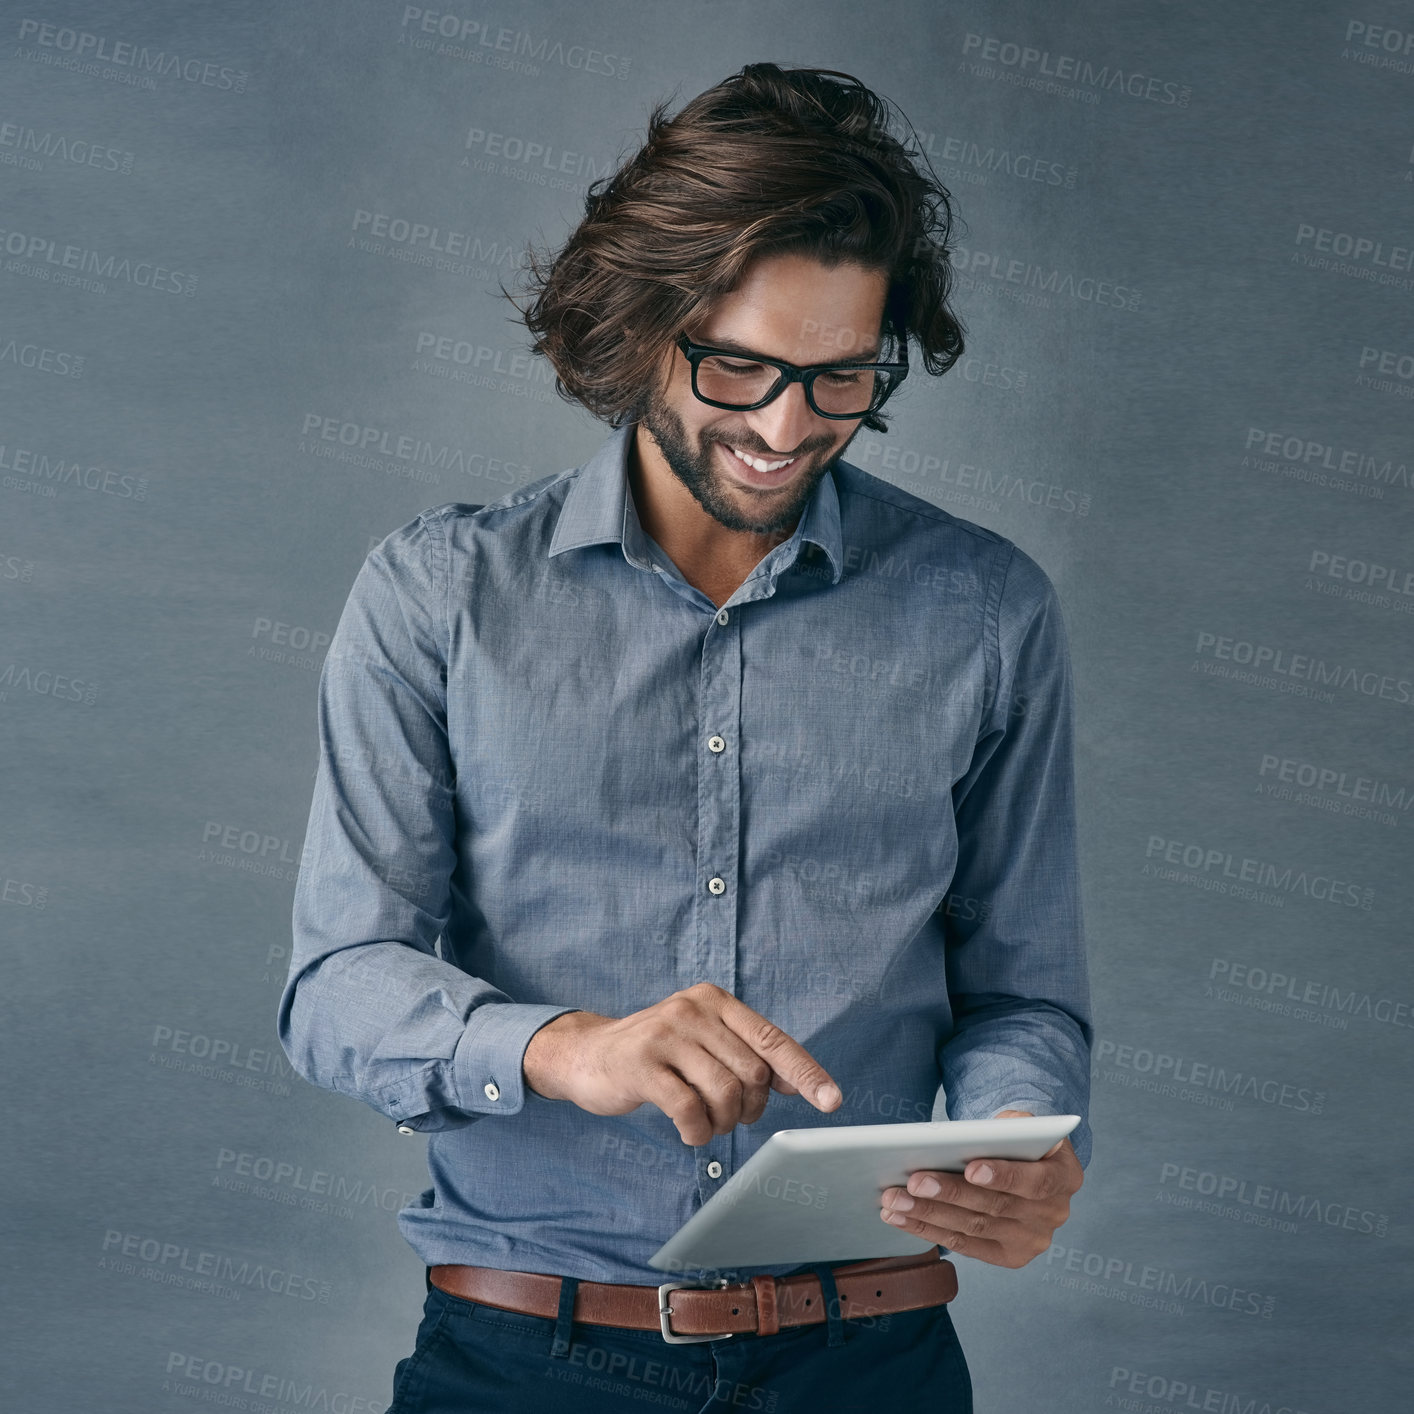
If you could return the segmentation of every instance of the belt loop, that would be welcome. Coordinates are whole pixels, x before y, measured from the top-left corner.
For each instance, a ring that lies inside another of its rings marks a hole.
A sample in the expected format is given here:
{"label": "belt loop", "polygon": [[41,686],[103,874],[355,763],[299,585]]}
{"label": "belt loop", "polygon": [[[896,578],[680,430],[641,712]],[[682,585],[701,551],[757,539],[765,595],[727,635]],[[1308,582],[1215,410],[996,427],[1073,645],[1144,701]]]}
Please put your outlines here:
{"label": "belt loop", "polygon": [[429,1294],[433,1288],[430,1278],[431,1267],[427,1266],[424,1273],[426,1293]]}
{"label": "belt loop", "polygon": [[842,1346],[845,1342],[845,1334],[842,1308],[832,1268],[827,1264],[820,1264],[810,1267],[820,1280],[828,1332],[827,1346],[832,1348]]}
{"label": "belt loop", "polygon": [[559,1305],[555,1328],[553,1333],[550,1353],[553,1358],[566,1358],[569,1353],[572,1335],[572,1317],[578,1283],[578,1279],[568,1276],[561,1276]]}
{"label": "belt loop", "polygon": [[762,1336],[776,1334],[780,1330],[776,1277],[770,1274],[754,1274],[750,1279],[755,1292],[757,1317],[757,1334]]}

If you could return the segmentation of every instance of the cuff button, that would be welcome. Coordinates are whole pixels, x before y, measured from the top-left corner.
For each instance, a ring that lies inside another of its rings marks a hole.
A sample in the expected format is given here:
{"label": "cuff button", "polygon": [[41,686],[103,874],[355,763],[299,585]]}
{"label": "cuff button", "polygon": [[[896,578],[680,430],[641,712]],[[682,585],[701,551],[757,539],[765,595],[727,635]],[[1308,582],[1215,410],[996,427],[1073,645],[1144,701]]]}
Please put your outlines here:
{"label": "cuff button", "polygon": [[488,1082],[484,1087],[484,1092],[489,1100],[494,1101],[499,1099],[500,1092],[497,1086],[492,1082]]}

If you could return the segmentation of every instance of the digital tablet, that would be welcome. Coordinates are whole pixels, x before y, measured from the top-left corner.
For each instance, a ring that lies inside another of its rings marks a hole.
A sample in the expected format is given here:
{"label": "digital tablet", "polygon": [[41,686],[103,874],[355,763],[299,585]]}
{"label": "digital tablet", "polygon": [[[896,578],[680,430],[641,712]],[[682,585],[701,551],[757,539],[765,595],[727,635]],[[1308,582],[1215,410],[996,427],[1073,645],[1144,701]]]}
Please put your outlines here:
{"label": "digital tablet", "polygon": [[923,1168],[961,1172],[972,1158],[1040,1159],[1081,1121],[1078,1114],[955,1121],[933,1121],[786,1129],[775,1132],[648,1261],[652,1267],[673,1272],[839,1261],[922,1253],[935,1244],[885,1223],[879,1216],[882,1191],[891,1186],[905,1187],[910,1174]]}

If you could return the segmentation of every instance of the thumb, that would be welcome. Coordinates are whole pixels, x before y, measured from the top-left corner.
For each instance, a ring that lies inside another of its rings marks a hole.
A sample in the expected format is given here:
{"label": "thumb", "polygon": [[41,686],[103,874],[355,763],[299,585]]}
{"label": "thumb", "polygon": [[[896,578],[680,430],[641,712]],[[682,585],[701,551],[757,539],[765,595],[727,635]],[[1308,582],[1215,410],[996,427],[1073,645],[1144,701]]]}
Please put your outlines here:
{"label": "thumb", "polygon": [[[1016,1109],[1004,1109],[997,1112],[992,1118],[1019,1117],[1033,1117],[1032,1112]],[[1043,1158],[1049,1158],[1060,1150],[1066,1141],[1063,1137],[1047,1151]]]}

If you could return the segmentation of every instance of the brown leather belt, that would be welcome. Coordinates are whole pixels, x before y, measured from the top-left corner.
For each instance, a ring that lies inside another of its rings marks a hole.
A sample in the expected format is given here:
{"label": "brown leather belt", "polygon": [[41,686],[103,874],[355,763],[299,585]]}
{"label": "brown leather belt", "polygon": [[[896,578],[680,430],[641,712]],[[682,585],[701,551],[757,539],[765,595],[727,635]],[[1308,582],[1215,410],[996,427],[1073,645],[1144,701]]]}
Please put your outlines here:
{"label": "brown leather belt", "polygon": [[[826,1315],[819,1276],[809,1272],[779,1278],[767,1273],[736,1284],[669,1281],[657,1286],[579,1281],[571,1319],[576,1322],[660,1331],[667,1342],[704,1341],[741,1333],[772,1335],[782,1327],[825,1322]],[[935,1245],[924,1254],[877,1258],[832,1267],[843,1319],[918,1309],[952,1301],[958,1292],[956,1270]],[[465,1265],[439,1265],[429,1268],[429,1282],[443,1292],[488,1306],[554,1319],[559,1314],[560,1276]]]}

